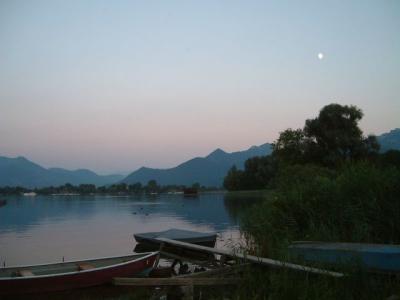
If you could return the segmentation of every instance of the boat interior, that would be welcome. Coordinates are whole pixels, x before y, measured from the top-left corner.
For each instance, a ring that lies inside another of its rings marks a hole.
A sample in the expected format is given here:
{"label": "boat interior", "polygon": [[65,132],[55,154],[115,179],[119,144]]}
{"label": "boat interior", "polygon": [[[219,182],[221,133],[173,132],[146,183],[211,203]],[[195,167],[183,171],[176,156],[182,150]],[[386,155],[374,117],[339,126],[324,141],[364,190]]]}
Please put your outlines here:
{"label": "boat interior", "polygon": [[2,279],[20,277],[28,277],[35,276],[52,275],[82,271],[105,267],[114,265],[122,263],[141,258],[149,254],[150,253],[141,253],[143,254],[138,254],[127,256],[104,258],[95,259],[70,262],[57,263],[40,265],[28,266],[23,266],[4,268],[0,268],[0,280]]}

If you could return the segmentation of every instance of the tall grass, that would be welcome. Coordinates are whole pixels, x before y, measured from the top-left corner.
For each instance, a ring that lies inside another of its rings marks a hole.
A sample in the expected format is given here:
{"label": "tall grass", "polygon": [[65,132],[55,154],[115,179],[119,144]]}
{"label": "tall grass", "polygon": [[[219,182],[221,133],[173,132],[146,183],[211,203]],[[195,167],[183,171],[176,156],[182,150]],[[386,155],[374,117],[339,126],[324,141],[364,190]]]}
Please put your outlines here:
{"label": "tall grass", "polygon": [[[380,168],[367,162],[358,162],[345,165],[339,170],[333,170],[311,165],[301,165],[289,166],[281,170],[276,178],[276,189],[266,200],[250,209],[243,221],[243,229],[250,242],[252,252],[261,255],[288,260],[287,245],[296,240],[313,240],[343,242],[400,243],[400,170],[393,167]],[[236,299],[384,299],[393,294],[400,295],[400,286],[399,277],[387,276],[373,276],[359,269],[349,269],[345,272],[350,275],[343,279],[334,279],[323,276],[315,276],[284,270],[279,271],[263,270],[254,271],[248,270],[246,279],[236,295]]]}
{"label": "tall grass", "polygon": [[245,274],[243,281],[231,299],[267,299],[271,300],[276,299],[293,300],[293,299],[316,300],[334,300],[339,299],[341,300],[386,299],[392,295],[400,295],[400,281],[394,277],[372,277],[365,273],[353,273],[345,278],[334,278],[330,277],[313,275],[285,270],[267,270],[264,268],[257,268],[251,267]]}
{"label": "tall grass", "polygon": [[310,240],[356,242],[400,243],[400,171],[395,168],[379,168],[368,163],[347,164],[340,170],[334,171],[310,165],[302,166],[298,165],[285,168],[278,176],[276,191],[262,203],[252,208],[244,219],[243,224],[244,231],[250,234],[260,251],[269,255],[275,255],[282,252],[286,247],[288,243],[294,240]]}

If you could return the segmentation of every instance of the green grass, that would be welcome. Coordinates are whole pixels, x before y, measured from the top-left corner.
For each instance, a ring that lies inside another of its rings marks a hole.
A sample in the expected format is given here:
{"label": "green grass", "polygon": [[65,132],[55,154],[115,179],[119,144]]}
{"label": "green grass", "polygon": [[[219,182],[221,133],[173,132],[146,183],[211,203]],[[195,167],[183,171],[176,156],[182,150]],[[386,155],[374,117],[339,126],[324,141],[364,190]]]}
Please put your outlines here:
{"label": "green grass", "polygon": [[[367,163],[353,163],[335,171],[312,165],[300,165],[287,167],[279,172],[276,182],[276,189],[263,201],[254,205],[245,215],[242,228],[247,239],[248,251],[261,256],[288,260],[287,246],[294,240],[313,240],[347,242],[400,243],[400,171],[395,168],[379,168]],[[341,269],[349,275],[344,278],[336,279],[286,270],[267,270],[263,268],[251,268],[245,274],[245,279],[232,299],[384,299],[392,295],[400,295],[400,277],[392,276],[379,276],[368,273],[348,264]]]}

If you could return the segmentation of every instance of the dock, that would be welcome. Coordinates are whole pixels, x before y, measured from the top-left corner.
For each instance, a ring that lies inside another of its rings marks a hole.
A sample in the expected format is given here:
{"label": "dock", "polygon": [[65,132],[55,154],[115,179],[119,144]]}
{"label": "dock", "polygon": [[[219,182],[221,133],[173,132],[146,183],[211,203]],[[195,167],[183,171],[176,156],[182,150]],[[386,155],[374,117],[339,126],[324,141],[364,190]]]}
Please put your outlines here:
{"label": "dock", "polygon": [[169,278],[113,278],[113,285],[125,286],[138,286],[142,287],[147,286],[184,286],[211,286],[232,285],[236,285],[240,283],[240,278],[201,278],[179,277],[173,277]]}
{"label": "dock", "polygon": [[[160,254],[173,259],[172,270],[176,261],[185,260],[195,262],[196,265],[202,266],[203,270],[190,273],[186,273],[186,268],[182,273],[180,269],[173,277],[172,272],[166,275],[156,276],[144,278],[128,278],[117,277],[113,279],[113,284],[117,286],[153,287],[158,287],[157,292],[157,296],[162,295],[179,295],[183,297],[182,299],[194,299],[195,291],[201,291],[202,287],[206,287],[207,289],[226,286],[238,286],[242,281],[243,273],[251,265],[256,264],[278,269],[285,269],[326,276],[337,278],[343,278],[345,274],[333,271],[316,268],[263,257],[259,257],[235,250],[216,249],[216,248],[166,238],[158,237],[151,239],[156,241],[160,246]],[[195,257],[191,258],[181,256],[182,252],[195,253],[199,257],[207,257],[206,260],[201,260],[197,261]],[[168,252],[165,250],[177,248],[178,254]]]}
{"label": "dock", "polygon": [[223,257],[229,257],[238,259],[242,260],[246,262],[250,262],[266,266],[277,268],[283,268],[315,274],[321,275],[325,275],[338,278],[345,276],[343,273],[326,270],[317,268],[300,265],[268,258],[259,257],[251,255],[244,253],[220,249],[217,249],[209,247],[192,244],[174,240],[165,238],[158,238],[157,240],[161,243],[168,244],[177,247],[191,250],[205,253],[221,255]]}

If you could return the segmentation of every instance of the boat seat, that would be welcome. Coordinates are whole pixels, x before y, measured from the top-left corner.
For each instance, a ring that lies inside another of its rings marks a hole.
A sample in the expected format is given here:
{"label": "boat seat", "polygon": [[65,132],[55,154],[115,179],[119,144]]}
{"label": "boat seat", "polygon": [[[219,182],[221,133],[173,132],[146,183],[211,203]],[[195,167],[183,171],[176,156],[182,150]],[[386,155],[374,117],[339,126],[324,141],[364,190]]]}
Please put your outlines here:
{"label": "boat seat", "polygon": [[79,263],[77,264],[78,268],[79,271],[88,270],[95,268],[93,265],[86,263]]}
{"label": "boat seat", "polygon": [[33,272],[30,270],[26,269],[24,270],[19,270],[16,272],[16,276],[22,277],[33,276],[34,276]]}

